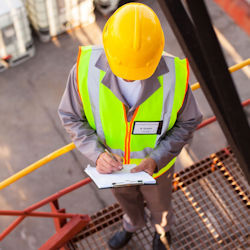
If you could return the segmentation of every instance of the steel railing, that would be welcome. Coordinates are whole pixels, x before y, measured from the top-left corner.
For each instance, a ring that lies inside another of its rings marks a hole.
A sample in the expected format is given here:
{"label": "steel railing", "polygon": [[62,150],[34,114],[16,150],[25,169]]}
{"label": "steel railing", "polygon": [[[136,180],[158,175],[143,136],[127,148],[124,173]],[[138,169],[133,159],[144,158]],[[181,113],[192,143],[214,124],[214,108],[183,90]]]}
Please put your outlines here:
{"label": "steel railing", "polygon": [[[40,249],[57,249],[62,246],[71,238],[73,234],[77,233],[82,228],[87,225],[90,220],[89,215],[80,214],[76,214],[66,213],[64,209],[59,209],[58,200],[60,197],[77,189],[91,182],[91,179],[88,177],[46,198],[41,201],[36,203],[22,211],[14,210],[0,210],[0,215],[11,216],[17,216],[19,217],[0,234],[0,241],[3,239],[28,216],[37,217],[46,217],[50,218],[53,217],[57,233],[48,240]],[[53,152],[8,178],[0,183],[0,190],[4,188],[49,162],[62,155],[74,149],[75,145],[71,143]],[[229,72],[233,72],[245,66],[250,64],[250,58],[241,63],[233,66],[229,68]],[[215,121],[216,117],[214,116],[203,121],[197,128],[197,130]],[[33,211],[47,204],[50,204],[52,212],[35,212]],[[199,83],[196,83],[191,86],[191,90],[195,90],[199,88]],[[250,104],[250,98],[242,103],[242,107]],[[68,223],[66,220],[68,217],[70,220]]]}
{"label": "steel railing", "polygon": [[[75,149],[75,147],[74,143],[70,143],[65,146],[49,154],[36,162],[32,164],[1,182],[0,183],[0,190],[6,187],[20,179],[25,176],[34,171],[40,167],[66,153],[74,149]],[[239,63],[234,65],[228,68],[231,73],[236,71],[248,65],[250,65],[250,58],[249,58]],[[192,85],[191,88],[193,91],[198,89],[199,87],[200,89],[200,84],[197,82]],[[214,117],[211,118],[215,119]]]}

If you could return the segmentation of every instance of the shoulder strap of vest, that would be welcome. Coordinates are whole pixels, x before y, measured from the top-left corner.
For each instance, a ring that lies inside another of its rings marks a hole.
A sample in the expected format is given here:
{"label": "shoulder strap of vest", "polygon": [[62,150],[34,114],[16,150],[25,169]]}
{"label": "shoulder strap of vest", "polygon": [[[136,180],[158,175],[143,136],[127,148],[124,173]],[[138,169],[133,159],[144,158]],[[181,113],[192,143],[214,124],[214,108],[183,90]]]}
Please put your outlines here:
{"label": "shoulder strap of vest", "polygon": [[176,120],[177,115],[182,106],[183,105],[186,94],[188,88],[189,72],[189,64],[187,59],[182,60],[177,57],[174,58],[175,64],[175,88],[174,101],[172,109],[172,113],[170,121],[168,130],[171,129],[174,124]]}
{"label": "shoulder strap of vest", "polygon": [[179,104],[178,110],[177,113],[178,113],[182,106],[183,105],[186,94],[188,88],[189,74],[189,63],[187,58],[182,60],[178,58],[175,59],[176,68],[177,72],[182,72],[182,78],[183,84],[178,84],[181,86],[178,86],[178,96],[179,94],[182,98],[182,100]]}
{"label": "shoulder strap of vest", "polygon": [[92,46],[81,46],[83,47],[79,47],[79,50],[77,62],[77,82],[78,92],[83,105],[85,115],[88,121],[88,122],[93,129],[96,129],[94,118],[92,110],[91,105],[88,88],[88,75],[90,58],[92,51]]}

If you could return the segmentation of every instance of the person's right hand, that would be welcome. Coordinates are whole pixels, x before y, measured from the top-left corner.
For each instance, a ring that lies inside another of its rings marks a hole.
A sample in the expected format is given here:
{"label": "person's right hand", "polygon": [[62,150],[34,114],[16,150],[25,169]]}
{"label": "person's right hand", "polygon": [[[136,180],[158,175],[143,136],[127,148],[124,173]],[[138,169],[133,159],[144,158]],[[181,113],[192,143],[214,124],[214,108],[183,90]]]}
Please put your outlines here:
{"label": "person's right hand", "polygon": [[99,173],[104,174],[109,174],[113,172],[118,171],[122,169],[122,165],[123,159],[119,156],[115,154],[111,154],[118,160],[111,159],[113,158],[106,152],[100,154],[96,162],[96,168]]}

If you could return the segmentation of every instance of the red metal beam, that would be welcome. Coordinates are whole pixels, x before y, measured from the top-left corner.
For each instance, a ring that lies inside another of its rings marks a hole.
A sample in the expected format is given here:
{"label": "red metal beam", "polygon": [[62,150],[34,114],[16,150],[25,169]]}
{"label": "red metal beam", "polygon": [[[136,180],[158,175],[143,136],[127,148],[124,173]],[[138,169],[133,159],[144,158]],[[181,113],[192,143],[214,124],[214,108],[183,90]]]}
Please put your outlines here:
{"label": "red metal beam", "polygon": [[[53,213],[66,213],[66,210],[64,209],[59,209],[59,204],[58,200],[57,200],[50,202],[50,206]],[[64,226],[67,222],[66,218],[54,218],[54,224],[56,231],[57,231]]]}
{"label": "red metal beam", "polygon": [[1,241],[13,230],[14,230],[15,227],[20,224],[25,217],[26,216],[20,216],[19,218],[14,221],[11,225],[4,230],[2,234],[0,234],[0,241]]}
{"label": "red metal beam", "polygon": [[[204,127],[213,122],[216,121],[216,117],[214,116],[212,117],[211,117],[205,120],[201,123],[198,125],[196,130],[200,129],[200,128]],[[245,100],[243,103],[242,101],[242,106],[245,106],[250,105],[250,99]]]}
{"label": "red metal beam", "polygon": [[250,99],[248,99],[242,102],[242,106],[246,106],[250,104]]}
{"label": "red metal beam", "polygon": [[56,193],[52,195],[37,203],[36,203],[29,207],[24,210],[24,211],[29,212],[39,208],[44,205],[47,204],[52,201],[57,199],[66,194],[73,191],[78,188],[87,184],[91,182],[92,180],[88,177],[83,180],[76,183],[64,189],[63,189]]}
{"label": "red metal beam", "polygon": [[214,0],[230,17],[243,29],[244,29],[247,34],[250,35],[250,24],[249,26],[250,18],[250,13],[249,2],[246,1],[248,0]]}
{"label": "red metal beam", "polygon": [[50,217],[59,218],[71,218],[77,216],[84,216],[80,214],[63,213],[45,212],[29,212],[14,210],[1,210],[0,213],[0,215],[7,216],[23,216],[28,217],[26,216],[35,217],[45,217],[52,218]]}
{"label": "red metal beam", "polygon": [[[67,222],[67,219],[65,218],[55,218],[53,219],[54,221],[54,225],[57,233]],[[64,209],[60,209],[59,206],[59,202],[57,199],[55,200],[51,202],[50,201],[50,205],[52,212],[59,213],[66,213],[66,210]],[[69,250],[69,249],[66,245],[62,247],[61,246],[60,250]]]}
{"label": "red metal beam", "polygon": [[77,216],[73,218],[63,227],[55,234],[43,245],[38,249],[41,250],[49,250],[47,249],[53,250],[57,250],[61,247],[63,246],[73,237],[79,232],[89,223],[90,219],[88,216],[82,218],[79,216]]}
{"label": "red metal beam", "polygon": [[[88,177],[83,180],[76,183],[62,190],[57,193],[52,195],[37,203],[36,203],[29,207],[24,210],[24,212],[30,212],[41,207],[42,206],[68,193],[73,191],[74,190],[91,182],[92,180]],[[6,237],[25,217],[24,215],[23,215],[18,218],[3,231],[0,235],[0,241]]]}
{"label": "red metal beam", "polygon": [[196,130],[198,130],[203,127],[207,126],[209,124],[214,122],[215,120],[216,122],[216,117],[214,116],[212,117],[211,117],[205,120],[197,126]]}

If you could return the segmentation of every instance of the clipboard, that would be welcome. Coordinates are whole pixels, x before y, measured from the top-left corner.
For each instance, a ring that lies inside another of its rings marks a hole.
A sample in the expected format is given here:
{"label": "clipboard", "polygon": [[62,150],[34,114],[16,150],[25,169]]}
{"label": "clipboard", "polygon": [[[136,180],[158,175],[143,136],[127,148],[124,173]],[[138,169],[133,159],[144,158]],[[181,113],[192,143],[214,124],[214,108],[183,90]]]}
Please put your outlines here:
{"label": "clipboard", "polygon": [[144,182],[142,180],[139,180],[135,181],[131,181],[125,182],[127,181],[116,182],[112,183],[112,186],[113,188],[118,187],[131,186],[140,185],[144,185]]}
{"label": "clipboard", "polygon": [[122,170],[120,171],[115,172],[111,174],[101,174],[97,171],[95,167],[88,165],[86,169],[84,170],[93,181],[99,189],[111,188],[115,188],[128,186],[143,185],[154,185],[156,184],[156,180],[154,178],[144,171],[136,173],[130,173],[130,170],[136,166],[135,164],[124,164]]}

